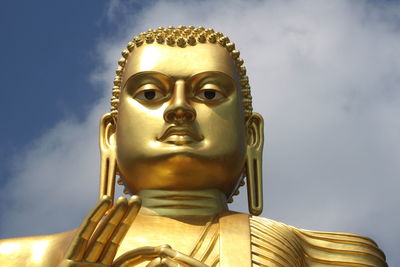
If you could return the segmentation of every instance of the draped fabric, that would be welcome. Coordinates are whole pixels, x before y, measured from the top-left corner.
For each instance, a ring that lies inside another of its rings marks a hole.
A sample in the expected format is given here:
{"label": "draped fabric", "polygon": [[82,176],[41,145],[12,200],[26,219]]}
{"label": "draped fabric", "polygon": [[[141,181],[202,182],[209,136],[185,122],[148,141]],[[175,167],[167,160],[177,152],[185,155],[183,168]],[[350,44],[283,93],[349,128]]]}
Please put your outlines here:
{"label": "draped fabric", "polygon": [[255,216],[251,216],[249,219],[251,239],[252,262],[253,266],[279,266],[320,267],[337,266],[382,267],[387,266],[383,252],[379,249],[375,242],[368,238],[353,234],[312,231],[295,228],[279,222]]}

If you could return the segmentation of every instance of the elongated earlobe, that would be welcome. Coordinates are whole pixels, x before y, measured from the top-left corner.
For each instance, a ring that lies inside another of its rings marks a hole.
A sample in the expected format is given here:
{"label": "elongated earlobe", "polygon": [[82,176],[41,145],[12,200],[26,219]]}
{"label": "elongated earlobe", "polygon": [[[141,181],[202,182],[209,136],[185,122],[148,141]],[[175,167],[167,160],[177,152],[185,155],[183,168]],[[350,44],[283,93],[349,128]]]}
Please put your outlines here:
{"label": "elongated earlobe", "polygon": [[99,195],[100,199],[104,195],[110,196],[112,200],[114,199],[115,185],[117,165],[116,163],[115,136],[116,126],[113,118],[110,113],[105,113],[101,119],[100,124],[100,128],[99,141],[101,158],[100,181],[100,186]]}
{"label": "elongated earlobe", "polygon": [[264,135],[263,131],[264,127],[263,119],[261,115],[257,113],[253,113],[251,117],[248,119],[247,126],[248,140],[247,144],[246,157],[246,174],[247,180],[248,202],[249,212],[254,215],[258,215],[262,213],[263,207],[262,175],[262,156],[264,140]]}

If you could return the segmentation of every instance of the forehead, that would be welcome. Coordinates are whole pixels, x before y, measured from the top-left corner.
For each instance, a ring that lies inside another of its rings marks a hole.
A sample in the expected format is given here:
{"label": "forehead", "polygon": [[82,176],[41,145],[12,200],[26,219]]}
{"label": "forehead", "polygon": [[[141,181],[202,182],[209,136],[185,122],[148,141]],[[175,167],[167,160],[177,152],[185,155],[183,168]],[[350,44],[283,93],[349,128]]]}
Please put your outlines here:
{"label": "forehead", "polygon": [[146,44],[134,50],[127,60],[123,77],[123,83],[133,75],[140,72],[153,71],[160,72],[172,77],[185,79],[197,73],[207,71],[214,71],[223,72],[237,81],[237,74],[236,67],[231,57],[226,49],[218,45],[206,43],[207,44],[197,44],[194,46],[188,46],[183,48],[157,44]]}

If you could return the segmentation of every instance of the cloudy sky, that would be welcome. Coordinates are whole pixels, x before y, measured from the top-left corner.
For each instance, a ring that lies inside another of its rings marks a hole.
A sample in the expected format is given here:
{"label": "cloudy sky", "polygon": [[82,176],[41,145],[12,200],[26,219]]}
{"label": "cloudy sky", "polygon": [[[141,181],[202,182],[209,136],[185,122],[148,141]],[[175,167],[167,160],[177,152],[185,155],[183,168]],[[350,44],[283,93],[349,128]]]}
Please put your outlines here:
{"label": "cloudy sky", "polygon": [[[400,77],[400,4],[395,1],[268,1],[256,0],[210,1],[128,1],[47,1],[4,1],[0,13],[2,40],[0,111],[3,116],[0,134],[0,238],[60,232],[77,227],[83,217],[97,201],[99,160],[97,142],[99,116],[107,111],[114,70],[121,51],[133,35],[157,26],[198,25],[214,28],[229,36],[235,43],[245,61],[253,90],[254,108],[265,117],[264,185],[265,205],[263,216],[305,229],[350,232],[371,236],[386,253],[391,266],[400,266],[398,250],[400,245]],[[232,209],[246,211],[245,192],[235,199]]]}

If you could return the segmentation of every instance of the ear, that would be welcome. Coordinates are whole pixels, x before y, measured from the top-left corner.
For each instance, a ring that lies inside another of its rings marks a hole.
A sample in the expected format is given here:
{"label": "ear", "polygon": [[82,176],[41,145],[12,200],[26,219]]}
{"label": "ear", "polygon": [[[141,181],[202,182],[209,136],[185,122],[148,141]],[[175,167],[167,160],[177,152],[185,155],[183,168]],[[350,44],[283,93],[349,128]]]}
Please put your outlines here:
{"label": "ear", "polygon": [[263,119],[261,115],[257,113],[253,113],[246,123],[247,137],[246,162],[247,192],[248,190],[248,204],[250,213],[254,215],[258,215],[262,213],[263,207],[262,177],[262,156],[264,141],[264,124]]}
{"label": "ear", "polygon": [[101,198],[105,195],[110,196],[112,200],[114,199],[115,183],[116,171],[117,167],[116,160],[116,142],[115,137],[116,127],[115,122],[113,118],[110,113],[107,113],[102,116],[100,123],[99,142],[100,148],[101,159],[100,166],[101,164],[100,175],[100,188],[99,197]]}

